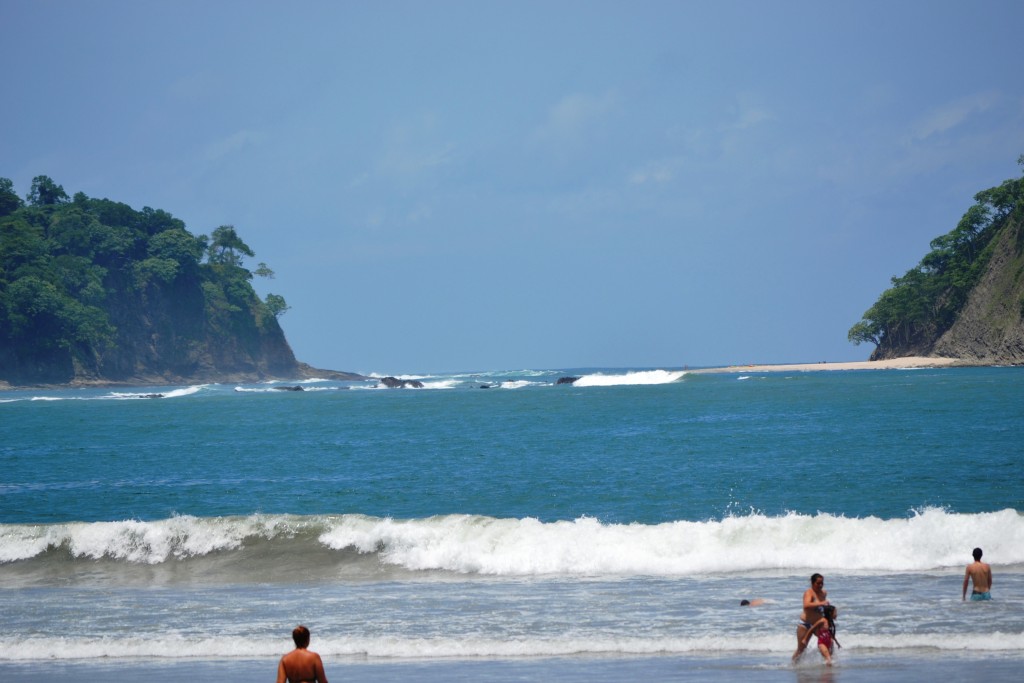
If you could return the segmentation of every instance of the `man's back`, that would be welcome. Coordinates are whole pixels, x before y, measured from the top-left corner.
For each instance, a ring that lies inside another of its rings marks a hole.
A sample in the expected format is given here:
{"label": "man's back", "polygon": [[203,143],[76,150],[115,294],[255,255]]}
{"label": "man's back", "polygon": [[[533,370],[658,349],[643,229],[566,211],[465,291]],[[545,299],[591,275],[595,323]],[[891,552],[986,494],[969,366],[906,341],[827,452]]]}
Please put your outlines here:
{"label": "man's back", "polygon": [[992,582],[991,577],[991,569],[989,564],[980,561],[976,561],[968,566],[966,572],[971,578],[973,591],[977,593],[985,593],[990,591]]}
{"label": "man's back", "polygon": [[286,680],[290,683],[303,683],[316,681],[320,683],[327,683],[321,659],[319,655],[304,648],[298,648],[283,656],[279,666],[278,683],[282,683]]}

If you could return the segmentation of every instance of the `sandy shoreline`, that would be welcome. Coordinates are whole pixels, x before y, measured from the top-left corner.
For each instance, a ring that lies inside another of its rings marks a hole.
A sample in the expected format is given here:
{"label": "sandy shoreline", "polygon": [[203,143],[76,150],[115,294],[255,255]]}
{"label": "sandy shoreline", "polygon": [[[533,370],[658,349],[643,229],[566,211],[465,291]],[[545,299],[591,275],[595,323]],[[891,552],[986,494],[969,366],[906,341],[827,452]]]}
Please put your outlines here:
{"label": "sandy shoreline", "polygon": [[930,357],[906,357],[902,358],[877,361],[827,362],[800,364],[756,364],[694,369],[688,372],[697,374],[760,372],[795,372],[818,371],[861,370],[931,368],[976,365],[961,359]]}
{"label": "sandy shoreline", "polygon": [[[412,679],[424,683],[527,683],[556,680],[565,683],[615,683],[639,679],[649,683],[728,683],[740,679],[753,683],[812,683],[840,681],[844,683],[887,683],[896,679],[905,683],[929,683],[936,681],[1014,680],[1021,668],[1020,656],[1001,653],[965,653],[932,655],[919,652],[883,655],[844,650],[837,658],[835,669],[826,669],[818,660],[807,658],[798,666],[790,666],[788,653],[737,654],[720,656],[648,655],[613,657],[555,657],[551,658],[381,661],[353,661],[325,658],[326,674],[333,680],[357,680],[366,683],[387,683]],[[95,679],[115,683],[145,680],[154,683],[176,683],[189,680],[215,680],[224,683],[248,683],[255,680],[270,680],[276,669],[276,658],[257,660],[226,658],[218,660],[172,660],[0,662],[0,676],[6,683],[18,683],[43,680],[69,683]]]}

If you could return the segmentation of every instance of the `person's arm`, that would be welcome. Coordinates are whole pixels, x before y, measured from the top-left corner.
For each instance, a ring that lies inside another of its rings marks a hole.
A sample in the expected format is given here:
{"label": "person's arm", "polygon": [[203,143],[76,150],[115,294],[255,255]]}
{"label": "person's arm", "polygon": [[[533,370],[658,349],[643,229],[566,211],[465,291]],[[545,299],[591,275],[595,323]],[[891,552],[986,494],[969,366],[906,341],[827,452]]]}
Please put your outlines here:
{"label": "person's arm", "polygon": [[970,571],[969,566],[965,573],[962,588],[962,601],[965,601],[966,597],[966,593],[970,575]]}
{"label": "person's arm", "polygon": [[827,626],[827,619],[823,617],[814,623],[811,628],[808,629],[805,635],[802,643],[806,646],[809,642],[810,637],[816,634],[821,627]]}
{"label": "person's arm", "polygon": [[284,659],[282,658],[279,663],[278,671],[277,676],[276,683],[287,683],[287,676],[284,664]]}
{"label": "person's arm", "polygon": [[993,584],[993,582],[991,569],[991,565],[986,565],[986,576],[988,584],[990,591]]}
{"label": "person's arm", "polygon": [[315,667],[316,681],[319,683],[328,683],[321,657],[317,653],[315,661]]}

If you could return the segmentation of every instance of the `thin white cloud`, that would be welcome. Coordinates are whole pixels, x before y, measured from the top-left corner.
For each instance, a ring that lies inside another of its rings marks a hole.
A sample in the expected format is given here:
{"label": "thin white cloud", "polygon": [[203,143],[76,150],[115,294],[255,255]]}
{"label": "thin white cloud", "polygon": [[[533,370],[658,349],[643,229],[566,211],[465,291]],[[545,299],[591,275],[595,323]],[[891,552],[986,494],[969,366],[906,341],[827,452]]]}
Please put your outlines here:
{"label": "thin white cloud", "polygon": [[212,162],[219,161],[224,158],[232,155],[247,147],[258,145],[265,139],[266,135],[262,132],[249,130],[240,130],[228,136],[215,141],[206,146],[204,153],[206,160]]}
{"label": "thin white cloud", "polygon": [[599,95],[576,93],[566,95],[551,107],[544,122],[535,130],[532,137],[535,142],[553,144],[576,141],[588,131],[590,127],[603,120],[616,106],[618,98],[614,91],[608,91]]}
{"label": "thin white cloud", "polygon": [[761,123],[772,120],[772,115],[767,110],[759,108],[749,108],[741,111],[735,121],[731,124],[730,128],[744,130],[751,128]]}
{"label": "thin white cloud", "polygon": [[929,112],[914,125],[911,136],[914,141],[922,141],[934,135],[944,133],[960,125],[966,121],[973,115],[984,112],[996,105],[1000,98],[998,92],[990,91],[975,94],[946,104]]}
{"label": "thin white cloud", "polygon": [[628,177],[628,182],[633,185],[664,184],[672,181],[683,160],[679,158],[669,158],[650,162],[631,171]]}
{"label": "thin white cloud", "polygon": [[434,149],[425,149],[397,148],[392,149],[380,159],[377,167],[380,172],[387,175],[415,175],[428,170],[450,164],[454,159],[455,145],[450,143],[442,147]]}
{"label": "thin white cloud", "polygon": [[411,178],[432,170],[454,163],[456,159],[457,147],[454,143],[438,138],[436,117],[428,114],[410,122],[404,122],[395,126],[386,134],[381,152],[373,167],[376,175],[394,178],[398,177]]}

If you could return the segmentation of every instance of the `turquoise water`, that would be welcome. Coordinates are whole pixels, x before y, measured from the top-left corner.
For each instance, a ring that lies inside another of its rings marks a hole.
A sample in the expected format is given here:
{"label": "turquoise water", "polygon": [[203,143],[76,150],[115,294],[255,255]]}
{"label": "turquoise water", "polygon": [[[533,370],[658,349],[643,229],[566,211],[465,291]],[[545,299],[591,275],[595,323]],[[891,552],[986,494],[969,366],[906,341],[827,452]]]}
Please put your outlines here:
{"label": "turquoise water", "polygon": [[[771,666],[788,666],[800,596],[812,571],[825,572],[833,601],[842,605],[840,666],[903,657],[994,656],[1024,661],[1024,448],[1024,371],[1013,367],[899,371],[721,374],[634,370],[519,371],[423,377],[425,389],[375,389],[375,382],[305,382],[301,393],[259,385],[0,392],[0,674],[51,672],[23,668],[34,657],[56,662],[170,662],[225,657],[269,662],[287,647],[291,626],[307,622],[329,670],[359,661],[436,662],[610,656],[606,674],[623,665],[621,658],[667,656],[734,667],[738,644],[723,634],[741,629],[743,655]],[[982,608],[960,601],[960,580],[976,544],[994,565],[996,601]],[[765,597],[764,607],[739,610],[739,598]],[[566,374],[583,377],[574,386],[554,383]],[[442,679],[467,675],[445,664]]]}
{"label": "turquoise water", "polygon": [[712,519],[753,510],[769,514],[830,512],[850,516],[902,516],[929,505],[966,513],[1022,507],[1019,437],[1024,419],[1024,384],[1015,368],[931,371],[765,374],[738,381],[736,375],[690,375],[666,384],[598,387],[546,386],[544,374],[529,373],[529,387],[480,390],[481,379],[465,379],[445,390],[237,392],[233,386],[209,386],[187,395],[159,400],[83,400],[127,393],[93,390],[51,394],[80,400],[17,401],[0,406],[0,456],[5,474],[0,517],[5,522],[40,522],[160,519],[176,514],[215,516],[262,512],[306,515],[350,513],[407,518],[459,513],[558,520],[589,516],[607,522],[656,522]]}

